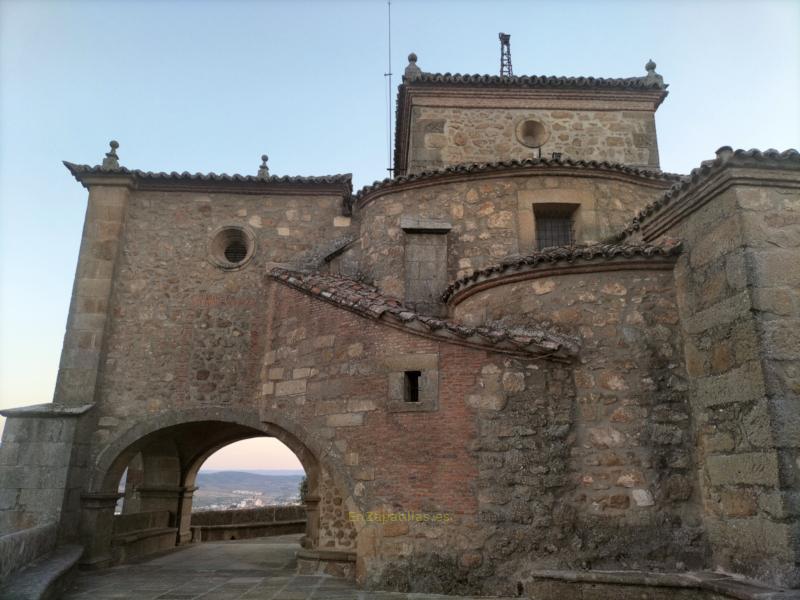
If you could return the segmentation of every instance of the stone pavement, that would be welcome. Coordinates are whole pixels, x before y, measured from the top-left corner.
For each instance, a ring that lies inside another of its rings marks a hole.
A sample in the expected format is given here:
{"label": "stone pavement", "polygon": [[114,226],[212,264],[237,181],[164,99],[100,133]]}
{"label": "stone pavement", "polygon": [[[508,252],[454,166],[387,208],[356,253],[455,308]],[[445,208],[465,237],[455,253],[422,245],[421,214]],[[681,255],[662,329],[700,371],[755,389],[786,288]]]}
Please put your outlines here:
{"label": "stone pavement", "polygon": [[360,591],[351,583],[327,576],[296,575],[294,553],[300,548],[297,534],[228,542],[211,542],[188,546],[154,558],[96,571],[80,572],[70,590],[63,596],[65,600],[269,600],[454,600],[453,596]]}

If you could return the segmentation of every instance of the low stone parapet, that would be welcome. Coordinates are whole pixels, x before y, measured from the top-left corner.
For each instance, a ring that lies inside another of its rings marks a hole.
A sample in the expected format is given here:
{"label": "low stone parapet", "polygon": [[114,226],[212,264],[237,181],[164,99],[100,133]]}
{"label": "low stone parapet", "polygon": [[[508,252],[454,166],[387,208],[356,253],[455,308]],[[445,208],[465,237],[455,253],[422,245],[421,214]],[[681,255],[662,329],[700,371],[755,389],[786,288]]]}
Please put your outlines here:
{"label": "low stone parapet", "polygon": [[57,526],[54,522],[22,530],[0,536],[0,582],[4,581],[9,576],[27,566],[38,558],[47,554],[53,550],[56,544]]}
{"label": "low stone parapet", "polygon": [[306,532],[306,515],[304,506],[272,506],[249,509],[241,509],[225,511],[207,511],[192,513],[191,526],[193,542],[236,540]]}
{"label": "low stone parapet", "polygon": [[173,514],[169,511],[153,511],[118,515],[114,517],[114,526],[112,540],[112,559],[115,564],[138,557],[170,549],[175,547],[178,530],[174,523]]}
{"label": "low stone parapet", "polygon": [[55,600],[61,597],[65,590],[69,587],[77,569],[77,563],[83,552],[83,547],[76,545],[61,546],[41,557],[20,571],[0,582],[0,597],[4,600]]}

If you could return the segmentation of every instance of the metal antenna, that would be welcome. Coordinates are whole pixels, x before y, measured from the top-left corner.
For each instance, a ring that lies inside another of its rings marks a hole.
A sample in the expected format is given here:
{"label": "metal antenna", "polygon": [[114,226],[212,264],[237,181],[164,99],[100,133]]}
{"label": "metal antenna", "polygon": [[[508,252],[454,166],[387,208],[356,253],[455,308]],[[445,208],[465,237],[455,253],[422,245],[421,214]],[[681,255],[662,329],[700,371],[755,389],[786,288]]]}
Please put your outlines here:
{"label": "metal antenna", "polygon": [[393,173],[393,158],[392,153],[393,139],[392,122],[393,124],[392,105],[393,90],[392,87],[392,76],[391,67],[392,63],[391,44],[391,1],[387,0],[388,18],[388,68],[384,76],[388,78],[387,93],[387,144],[388,166],[387,170],[392,177]]}
{"label": "metal antenna", "polygon": [[503,76],[513,76],[512,64],[511,62],[510,39],[510,34],[500,32],[499,35],[501,50],[500,75]]}

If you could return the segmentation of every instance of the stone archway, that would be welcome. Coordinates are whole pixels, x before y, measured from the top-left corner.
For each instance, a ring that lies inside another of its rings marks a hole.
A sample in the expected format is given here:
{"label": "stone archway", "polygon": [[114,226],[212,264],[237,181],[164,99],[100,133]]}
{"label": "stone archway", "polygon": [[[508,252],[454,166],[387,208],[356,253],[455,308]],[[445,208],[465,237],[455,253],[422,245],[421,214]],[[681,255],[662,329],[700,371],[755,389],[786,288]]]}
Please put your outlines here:
{"label": "stone archway", "polygon": [[134,458],[141,471],[138,477],[136,514],[124,516],[129,520],[138,519],[149,527],[151,539],[144,551],[149,552],[187,543],[192,539],[190,527],[192,498],[197,474],[204,461],[217,450],[231,443],[245,439],[264,436],[277,438],[293,451],[303,466],[308,478],[308,494],[306,500],[307,525],[302,544],[306,551],[317,551],[319,544],[319,506],[321,482],[346,492],[339,477],[340,469],[336,464],[322,464],[319,455],[320,449],[312,450],[315,441],[308,438],[302,428],[290,423],[266,423],[244,411],[216,409],[206,410],[193,409],[185,411],[172,411],[138,422],[101,448],[89,469],[87,488],[81,496],[81,537],[86,551],[82,562],[87,566],[100,567],[125,560],[128,555],[120,551],[120,535],[115,535],[115,524],[119,526],[120,518],[115,521],[114,508],[120,495],[118,487],[122,474]]}

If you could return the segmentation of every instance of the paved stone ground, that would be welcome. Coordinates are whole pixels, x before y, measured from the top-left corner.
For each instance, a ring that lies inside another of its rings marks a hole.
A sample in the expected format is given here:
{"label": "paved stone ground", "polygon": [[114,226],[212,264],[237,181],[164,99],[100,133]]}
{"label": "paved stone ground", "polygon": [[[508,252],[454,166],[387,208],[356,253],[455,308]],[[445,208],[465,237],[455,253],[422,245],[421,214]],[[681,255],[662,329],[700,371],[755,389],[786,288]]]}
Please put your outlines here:
{"label": "paved stone ground", "polygon": [[229,542],[214,542],[192,545],[152,559],[118,566],[107,569],[80,573],[70,590],[63,596],[63,600],[268,600],[454,600],[452,596],[360,591],[351,583],[327,576],[296,575],[294,554],[299,548],[299,536],[289,535]]}

